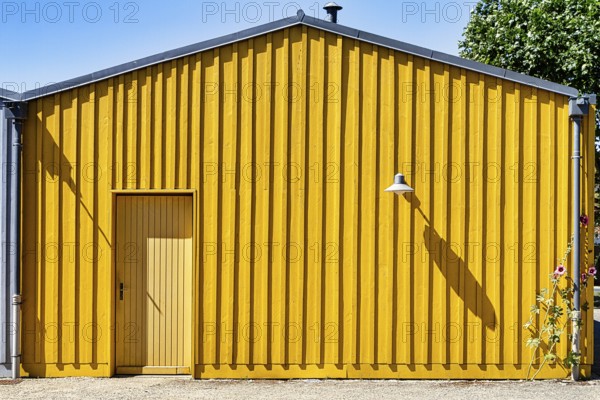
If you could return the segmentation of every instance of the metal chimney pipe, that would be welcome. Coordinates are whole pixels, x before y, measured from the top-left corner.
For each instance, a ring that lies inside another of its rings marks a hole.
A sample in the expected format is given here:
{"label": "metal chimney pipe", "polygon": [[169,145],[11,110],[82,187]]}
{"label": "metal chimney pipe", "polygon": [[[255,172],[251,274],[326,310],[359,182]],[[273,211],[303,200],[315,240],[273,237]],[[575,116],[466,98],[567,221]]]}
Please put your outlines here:
{"label": "metal chimney pipe", "polygon": [[337,23],[338,19],[337,18],[338,11],[342,10],[344,8],[333,2],[329,2],[322,8],[327,11],[328,16],[327,19],[328,21],[333,23]]}

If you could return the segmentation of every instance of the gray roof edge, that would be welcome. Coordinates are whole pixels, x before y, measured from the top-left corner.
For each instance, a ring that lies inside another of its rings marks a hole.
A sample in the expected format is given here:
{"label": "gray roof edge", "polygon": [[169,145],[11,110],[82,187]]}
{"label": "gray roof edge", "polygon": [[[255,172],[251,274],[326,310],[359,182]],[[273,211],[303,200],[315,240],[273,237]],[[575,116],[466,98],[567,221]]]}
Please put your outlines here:
{"label": "gray roof edge", "polygon": [[412,44],[363,31],[353,29],[345,26],[314,18],[306,15],[301,23],[334,33],[407,53],[413,55],[430,59],[473,71],[542,89],[568,96],[577,96],[579,92],[577,89],[553,82],[482,63],[418,46]]}
{"label": "gray roof edge", "polygon": [[7,89],[1,88],[0,89],[0,100],[16,101],[20,101],[21,99],[21,94]]}
{"label": "gray roof edge", "polygon": [[343,36],[385,47],[488,75],[568,96],[577,96],[579,92],[574,88],[519,73],[451,55],[382,36],[359,30],[306,15],[303,10],[299,10],[296,16],[274,21],[227,35],[182,47],[102,70],[72,79],[27,91],[21,94],[16,94],[19,100],[27,101],[46,96],[74,88],[161,63],[261,35],[296,25],[302,24]]}
{"label": "gray roof edge", "polygon": [[71,79],[27,91],[21,94],[22,100],[31,100],[89,84],[130,72],[197,53],[255,37],[289,27],[300,24],[305,14],[300,10],[296,16],[273,21],[259,26],[246,29],[241,31],[163,52],[119,65],[94,72]]}

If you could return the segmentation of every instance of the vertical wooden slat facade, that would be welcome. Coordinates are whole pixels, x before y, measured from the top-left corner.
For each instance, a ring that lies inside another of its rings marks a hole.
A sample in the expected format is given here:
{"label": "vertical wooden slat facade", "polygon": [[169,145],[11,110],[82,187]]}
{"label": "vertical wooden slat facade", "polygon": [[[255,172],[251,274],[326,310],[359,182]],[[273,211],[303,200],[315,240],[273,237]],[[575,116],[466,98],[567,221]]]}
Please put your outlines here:
{"label": "vertical wooden slat facade", "polygon": [[[571,232],[571,135],[567,97],[305,26],[294,26],[31,101],[24,139],[23,222],[23,370],[33,376],[112,375],[115,367],[115,193],[136,191],[148,195],[190,190],[195,191],[194,305],[192,345],[194,377],[524,378],[531,355],[522,326],[539,289],[550,284],[548,277],[566,248]],[[593,114],[584,121],[583,211],[593,214]],[[592,311],[584,312],[583,372],[589,375],[592,353]],[[397,172],[403,172],[415,192],[402,198],[383,191]],[[566,371],[554,365],[543,370],[542,377],[563,377]],[[151,335],[172,334],[168,329],[147,334],[158,345],[160,339]],[[559,348],[560,357],[567,356],[566,334]],[[161,285],[162,296],[179,296]],[[593,242],[590,229],[584,259]]]}

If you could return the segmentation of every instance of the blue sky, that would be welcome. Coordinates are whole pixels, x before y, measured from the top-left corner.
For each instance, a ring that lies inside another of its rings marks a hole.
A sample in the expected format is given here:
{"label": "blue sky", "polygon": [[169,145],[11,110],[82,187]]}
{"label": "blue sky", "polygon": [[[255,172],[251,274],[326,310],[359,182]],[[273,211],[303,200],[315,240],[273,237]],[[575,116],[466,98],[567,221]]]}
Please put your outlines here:
{"label": "blue sky", "polygon": [[[309,15],[324,18],[323,5],[328,1],[298,0],[294,1],[280,0],[232,1],[228,0],[200,1],[183,0],[170,2],[150,0],[68,1],[4,1],[0,2],[0,48],[3,56],[0,65],[0,81],[5,89],[22,91],[68,79],[150,55],[219,36],[293,15],[301,8]],[[458,54],[457,44],[468,21],[471,8],[475,6],[476,0],[404,1],[382,0],[360,1],[340,0],[336,2],[344,7],[339,16],[341,24],[452,54]]]}

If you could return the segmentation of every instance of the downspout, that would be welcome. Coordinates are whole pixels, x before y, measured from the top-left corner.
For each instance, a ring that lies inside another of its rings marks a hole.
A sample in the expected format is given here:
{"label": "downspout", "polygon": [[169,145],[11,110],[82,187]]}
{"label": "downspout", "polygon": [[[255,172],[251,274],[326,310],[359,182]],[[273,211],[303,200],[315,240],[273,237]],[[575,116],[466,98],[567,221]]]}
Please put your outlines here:
{"label": "downspout", "polygon": [[[580,240],[580,176],[581,160],[580,139],[583,116],[589,114],[589,98],[585,97],[569,98],[569,115],[573,122],[573,231],[573,271],[572,275],[573,287],[572,339],[571,350],[574,355],[580,355],[580,327],[581,323],[580,290],[581,277],[580,270],[580,255],[581,251]],[[579,380],[580,374],[580,365],[573,365],[571,373],[573,381]]]}
{"label": "downspout", "polygon": [[10,274],[10,290],[12,301],[11,323],[12,327],[11,353],[12,379],[20,378],[20,364],[21,354],[20,347],[21,325],[20,263],[20,240],[21,186],[21,158],[22,146],[21,139],[23,127],[23,122],[26,118],[27,112],[27,104],[23,102],[6,102],[6,108],[7,128],[11,146],[8,150],[10,157],[9,163],[8,182],[10,188],[9,199],[9,230],[8,241],[10,248],[9,266]]}

